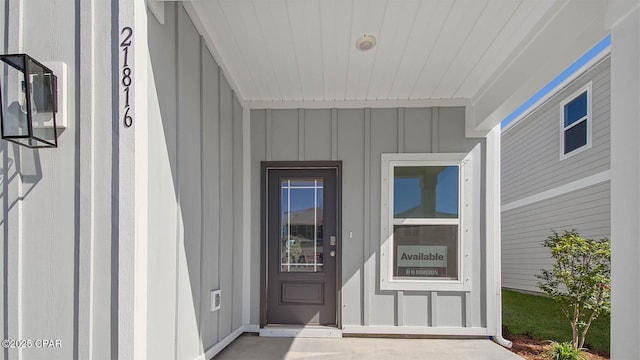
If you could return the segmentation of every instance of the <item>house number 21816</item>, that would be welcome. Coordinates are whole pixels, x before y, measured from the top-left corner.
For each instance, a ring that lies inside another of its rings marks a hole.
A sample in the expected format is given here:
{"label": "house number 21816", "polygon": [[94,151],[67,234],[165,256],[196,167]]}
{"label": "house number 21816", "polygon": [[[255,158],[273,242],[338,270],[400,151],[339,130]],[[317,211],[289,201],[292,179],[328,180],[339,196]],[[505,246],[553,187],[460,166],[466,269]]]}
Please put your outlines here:
{"label": "house number 21816", "polygon": [[132,43],[133,31],[131,27],[124,27],[121,32],[123,39],[120,44],[123,54],[123,59],[121,75],[121,82],[125,96],[124,107],[125,112],[123,118],[123,124],[127,129],[133,125],[133,117],[129,113],[131,109],[130,102],[130,87],[132,84],[132,70],[128,63],[128,58],[129,48]]}

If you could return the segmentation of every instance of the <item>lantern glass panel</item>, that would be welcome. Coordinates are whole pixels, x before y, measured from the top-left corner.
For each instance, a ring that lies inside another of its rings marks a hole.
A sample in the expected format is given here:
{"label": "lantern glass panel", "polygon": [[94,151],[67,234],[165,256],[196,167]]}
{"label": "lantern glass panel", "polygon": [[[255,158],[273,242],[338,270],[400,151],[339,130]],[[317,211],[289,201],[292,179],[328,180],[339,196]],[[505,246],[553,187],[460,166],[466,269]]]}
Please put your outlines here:
{"label": "lantern glass panel", "polygon": [[22,68],[16,68],[5,62],[2,63],[2,69],[0,75],[0,85],[2,89],[2,131],[4,137],[29,137],[28,117],[26,95],[26,77],[24,72],[18,69],[24,70],[24,63],[23,58],[15,56],[9,59],[11,64],[17,66],[22,65]]}
{"label": "lantern glass panel", "polygon": [[54,116],[55,109],[54,88],[54,78],[51,72],[29,58],[28,60],[30,97],[31,101],[32,126],[33,136],[36,140],[55,143],[56,139]]}

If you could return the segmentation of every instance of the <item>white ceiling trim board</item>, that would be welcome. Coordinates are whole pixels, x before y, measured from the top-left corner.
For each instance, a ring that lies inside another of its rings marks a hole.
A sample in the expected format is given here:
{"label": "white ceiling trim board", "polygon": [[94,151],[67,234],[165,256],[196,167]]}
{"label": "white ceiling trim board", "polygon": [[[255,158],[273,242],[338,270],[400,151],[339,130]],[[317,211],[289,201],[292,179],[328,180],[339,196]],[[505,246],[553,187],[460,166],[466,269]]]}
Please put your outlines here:
{"label": "white ceiling trim board", "polygon": [[[378,51],[373,51],[373,59],[369,71],[369,75],[366,81],[366,89],[364,93],[366,97],[370,97],[371,93],[371,85],[374,80],[374,70],[376,67],[376,63],[378,60]],[[382,20],[379,25],[376,35],[379,37],[378,41],[383,40],[385,35],[382,30],[385,28],[385,21],[388,17],[388,7],[390,1],[386,0],[384,6]]]}
{"label": "white ceiling trim board", "polygon": [[197,7],[202,6],[197,2],[183,2],[182,4],[201,36],[203,37],[208,48],[222,72],[235,94],[242,107],[246,107],[247,105],[245,94],[243,90],[239,87],[237,82],[224,62],[223,58],[214,43],[204,25],[202,20],[198,15],[198,13],[204,13]]}
{"label": "white ceiling trim board", "polygon": [[480,13],[475,19],[472,26],[470,27],[471,29],[466,35],[464,39],[461,43],[462,45],[457,48],[452,58],[448,63],[445,70],[441,73],[438,80],[432,83],[431,89],[432,90],[428,91],[429,95],[428,97],[433,97],[436,92],[440,87],[443,81],[451,71],[453,64],[455,64],[461,51],[464,49],[470,38],[472,38],[475,29],[477,28],[478,24],[485,14],[489,5],[489,2],[486,2],[482,7]]}
{"label": "white ceiling trim board", "polygon": [[[269,66],[261,61],[256,61],[256,57],[262,57],[266,52],[266,46],[263,42],[259,41],[255,35],[261,32],[260,27],[251,9],[244,6],[237,6],[237,4],[246,4],[246,2],[212,1],[210,6],[215,6],[213,13],[219,13],[230,32],[224,40],[222,35],[218,34],[219,38],[214,38],[215,43],[220,44],[220,48],[224,48],[224,41],[230,38],[235,46],[235,47],[228,52],[235,52],[236,56],[239,54],[241,61],[245,66],[239,69],[236,73],[243,73],[248,76],[255,90],[252,95],[248,90],[245,92],[246,98],[264,98],[276,94],[277,86],[274,85],[274,75]],[[229,64],[235,65],[233,61],[230,56],[226,57]],[[216,33],[221,29],[212,29],[212,33]],[[239,84],[242,84],[240,76],[238,76]]]}
{"label": "white ceiling trim board", "polygon": [[407,108],[430,107],[462,107],[467,105],[469,99],[419,99],[415,100],[411,99],[399,100],[324,100],[320,101],[308,100],[274,101],[246,101],[245,104],[250,109],[348,109],[371,108]]}
{"label": "white ceiling trim board", "polygon": [[[297,68],[298,64],[295,60],[294,40],[289,25],[289,21],[286,12],[286,4],[282,2],[275,2],[256,1],[252,1],[253,11],[257,14],[262,14],[262,16],[255,16],[260,29],[266,49],[266,53],[279,90],[279,95],[272,94],[266,98],[272,101],[275,95],[285,99],[294,99],[302,90],[301,84],[298,78],[298,71],[291,71],[291,69]],[[274,59],[280,57],[282,63],[274,63]],[[251,97],[251,99],[257,99],[256,95]],[[273,26],[268,25],[273,22]]]}
{"label": "white ceiling trim board", "polygon": [[[427,21],[422,21],[414,22],[406,40],[405,47],[388,90],[385,98],[409,98],[419,72],[423,65],[422,61],[428,54],[423,52],[432,47],[436,40],[436,34],[448,16],[451,6],[451,2],[444,3],[440,2],[420,2],[419,6],[416,10],[416,16],[421,19],[427,19]],[[414,44],[419,41],[422,47],[409,46],[409,44]],[[422,34],[430,34],[425,39]],[[429,19],[430,13],[434,20]]]}
{"label": "white ceiling trim board", "polygon": [[[487,45],[482,52],[477,58],[467,73],[460,81],[458,85],[452,93],[452,96],[455,97],[460,93],[461,89],[467,85],[471,75],[476,72],[476,70],[485,58],[490,54],[489,50],[493,48],[501,34],[504,32],[507,25],[511,23],[516,13],[521,9],[523,3],[521,0],[511,11],[506,22],[505,20],[497,31],[495,36],[493,36],[491,41]],[[436,91],[440,89],[438,88]]]}
{"label": "white ceiling trim board", "polygon": [[[269,66],[274,76],[273,77],[276,87],[278,91],[278,96],[283,96],[282,86],[281,86],[278,74],[272,60],[273,56],[270,50],[270,46],[265,46],[266,56],[268,60]],[[261,17],[257,9],[255,4],[255,0],[252,0],[251,6],[253,15],[254,15],[257,21],[258,26],[260,26],[260,21],[259,23]],[[267,40],[263,31],[258,31],[263,43],[267,45]]]}
{"label": "white ceiling trim board", "polygon": [[430,46],[430,50],[427,56],[423,62],[419,72],[417,74],[414,79],[414,83],[409,93],[409,97],[412,97],[415,91],[420,79],[422,78],[424,71],[431,58],[432,54],[435,52],[435,48],[439,42],[443,31],[451,15],[452,10],[455,4],[452,2],[449,6],[448,11],[447,9],[447,14],[444,18],[442,25],[438,30],[438,32],[433,42]]}
{"label": "white ceiling trim board", "polygon": [[[351,53],[350,49],[351,47],[351,43],[350,39],[346,42],[347,46],[346,48],[347,56],[346,68],[345,69],[346,75],[344,79],[344,86],[340,92],[336,92],[336,97],[340,96],[340,98],[346,98],[348,93],[350,76],[349,69],[351,69]],[[349,24],[349,38],[353,32],[354,18],[355,0],[351,0],[351,10],[349,16],[350,19]]]}
{"label": "white ceiling trim board", "polygon": [[[421,3],[416,3],[406,2],[405,7],[415,6],[412,12],[412,19],[408,28],[402,48],[402,49],[398,54],[398,64],[395,68],[390,78],[379,81],[384,85],[377,89],[378,94],[374,94],[373,98],[382,98],[382,94],[384,93],[384,98],[389,98],[396,82],[398,77],[398,74],[402,66],[403,59],[407,56],[407,48],[409,44],[412,32],[415,28],[416,21],[420,12],[420,7],[424,5]],[[395,27],[395,33],[401,30],[402,29]],[[395,35],[391,38],[396,38]],[[386,88],[386,91],[382,90]]]}

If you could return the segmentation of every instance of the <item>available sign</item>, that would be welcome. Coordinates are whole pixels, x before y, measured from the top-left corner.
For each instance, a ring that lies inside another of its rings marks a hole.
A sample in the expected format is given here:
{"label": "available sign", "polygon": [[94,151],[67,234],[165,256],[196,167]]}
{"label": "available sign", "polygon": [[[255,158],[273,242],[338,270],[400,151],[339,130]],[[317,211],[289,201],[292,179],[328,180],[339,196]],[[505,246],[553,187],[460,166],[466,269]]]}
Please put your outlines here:
{"label": "available sign", "polygon": [[397,276],[445,276],[447,265],[447,246],[402,245],[398,245],[396,254],[397,258]]}

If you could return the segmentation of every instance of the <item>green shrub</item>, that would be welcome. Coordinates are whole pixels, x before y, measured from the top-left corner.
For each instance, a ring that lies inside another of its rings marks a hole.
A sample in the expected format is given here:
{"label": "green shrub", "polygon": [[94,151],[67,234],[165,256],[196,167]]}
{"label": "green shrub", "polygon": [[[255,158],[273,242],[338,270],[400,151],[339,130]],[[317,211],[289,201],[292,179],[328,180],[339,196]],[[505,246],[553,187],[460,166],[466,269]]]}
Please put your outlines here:
{"label": "green shrub", "polygon": [[551,270],[541,270],[541,274],[536,276],[543,281],[537,284],[539,288],[559,304],[562,312],[569,321],[572,329],[572,345],[575,350],[583,348],[586,335],[592,322],[601,314],[608,314],[611,308],[610,297],[611,286],[610,271],[611,251],[609,239],[593,240],[580,237],[578,233],[572,230],[559,235],[555,230],[542,244],[551,250],[551,255],[556,261]]}
{"label": "green shrub", "polygon": [[557,342],[551,342],[551,348],[544,353],[544,357],[547,359],[558,360],[586,360],[586,358],[583,354],[581,350],[574,348],[572,342],[565,342],[561,343]]}

